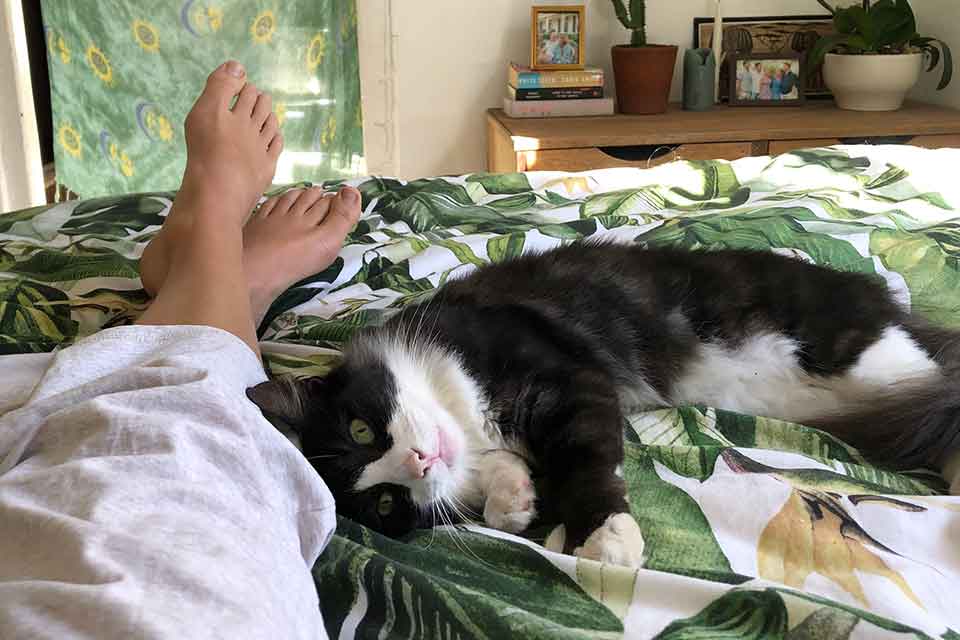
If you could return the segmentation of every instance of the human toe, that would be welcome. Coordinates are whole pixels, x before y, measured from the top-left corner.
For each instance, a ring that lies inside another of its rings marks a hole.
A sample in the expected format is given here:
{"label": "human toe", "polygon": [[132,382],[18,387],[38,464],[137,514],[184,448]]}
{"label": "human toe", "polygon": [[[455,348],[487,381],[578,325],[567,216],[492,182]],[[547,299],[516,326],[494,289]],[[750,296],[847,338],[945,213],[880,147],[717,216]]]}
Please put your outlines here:
{"label": "human toe", "polygon": [[276,163],[283,149],[284,143],[282,134],[278,131],[270,140],[267,147],[268,156],[271,158],[272,162]]}
{"label": "human toe", "polygon": [[268,93],[261,92],[257,97],[251,117],[255,125],[262,128],[272,113],[272,96]]}
{"label": "human toe", "polygon": [[248,83],[242,89],[232,110],[235,114],[248,117],[252,117],[255,105],[260,94],[255,85]]}
{"label": "human toe", "polygon": [[290,214],[304,214],[309,212],[311,215],[324,214],[321,210],[325,208],[323,202],[324,190],[320,187],[312,187],[303,191],[302,193],[290,210]]}
{"label": "human toe", "polygon": [[355,187],[345,186],[335,196],[329,199],[330,210],[321,223],[321,227],[331,236],[342,240],[356,224],[359,219],[361,211],[361,197],[359,192]]}
{"label": "human toe", "polygon": [[233,97],[240,93],[245,84],[246,72],[242,64],[231,59],[215,69],[208,77],[206,85],[197,101],[197,106],[213,106],[224,109],[228,108]]}
{"label": "human toe", "polygon": [[270,142],[279,130],[279,122],[277,116],[271,112],[267,116],[261,126],[260,134],[262,139]]}

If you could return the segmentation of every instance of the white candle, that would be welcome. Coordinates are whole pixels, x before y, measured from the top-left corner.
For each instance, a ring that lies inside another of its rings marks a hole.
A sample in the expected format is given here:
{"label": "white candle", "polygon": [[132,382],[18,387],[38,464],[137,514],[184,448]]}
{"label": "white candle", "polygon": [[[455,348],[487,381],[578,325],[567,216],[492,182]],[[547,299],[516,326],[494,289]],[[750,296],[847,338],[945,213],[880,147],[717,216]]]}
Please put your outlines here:
{"label": "white candle", "polygon": [[715,15],[713,35],[713,49],[716,67],[715,72],[715,99],[719,104],[720,98],[720,74],[722,50],[723,31],[722,18],[721,0],[715,0]]}

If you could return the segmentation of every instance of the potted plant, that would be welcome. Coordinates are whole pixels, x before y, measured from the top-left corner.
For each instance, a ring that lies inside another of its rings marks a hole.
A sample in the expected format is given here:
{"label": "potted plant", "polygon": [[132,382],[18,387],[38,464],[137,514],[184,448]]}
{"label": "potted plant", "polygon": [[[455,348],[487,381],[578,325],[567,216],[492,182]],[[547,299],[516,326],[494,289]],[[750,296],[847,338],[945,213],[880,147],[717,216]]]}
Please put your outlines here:
{"label": "potted plant", "polygon": [[943,60],[943,70],[938,90],[945,88],[951,81],[953,68],[952,55],[948,45],[934,38],[920,36],[917,32],[916,19],[908,0],[865,0],[860,4],[845,8],[834,8],[825,0],[817,1],[832,13],[836,34],[820,39],[812,49],[809,61],[811,69],[823,63],[824,81],[834,94],[838,106],[845,109],[865,111],[889,111],[901,108],[906,93],[917,83],[926,55],[929,63],[927,70],[932,71]]}
{"label": "potted plant", "polygon": [[621,23],[632,32],[631,43],[612,46],[612,59],[619,112],[635,114],[653,114],[666,112],[672,83],[678,48],[674,45],[648,45],[646,37],[645,0],[629,0],[629,10],[624,0],[613,0],[614,9]]}

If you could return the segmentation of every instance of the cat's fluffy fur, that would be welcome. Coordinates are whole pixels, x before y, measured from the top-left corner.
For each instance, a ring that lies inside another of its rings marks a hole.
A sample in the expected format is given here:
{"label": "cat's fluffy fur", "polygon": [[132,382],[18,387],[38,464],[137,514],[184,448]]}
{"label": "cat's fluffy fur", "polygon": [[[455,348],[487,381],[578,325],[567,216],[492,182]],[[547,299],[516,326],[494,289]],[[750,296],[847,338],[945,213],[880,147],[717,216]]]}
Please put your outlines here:
{"label": "cat's fluffy fur", "polygon": [[[342,364],[326,378],[292,382],[270,381],[249,392],[265,412],[285,419],[299,430],[304,451],[334,492],[340,513],[394,536],[469,508],[495,527],[520,532],[537,516],[566,526],[566,548],[591,557],[626,564],[638,564],[642,539],[631,527],[623,482],[616,471],[623,455],[621,436],[625,413],[639,409],[695,403],[801,422],[828,430],[861,449],[879,463],[897,467],[931,464],[959,474],[949,456],[960,447],[960,397],[957,393],[958,333],[932,327],[899,307],[878,277],[830,270],[769,253],[738,251],[700,252],[580,243],[482,268],[439,289],[431,301],[405,309],[381,327],[359,333],[348,347]],[[375,433],[373,441],[360,446],[351,432],[358,418]],[[424,460],[433,461],[422,478],[416,475]]]}

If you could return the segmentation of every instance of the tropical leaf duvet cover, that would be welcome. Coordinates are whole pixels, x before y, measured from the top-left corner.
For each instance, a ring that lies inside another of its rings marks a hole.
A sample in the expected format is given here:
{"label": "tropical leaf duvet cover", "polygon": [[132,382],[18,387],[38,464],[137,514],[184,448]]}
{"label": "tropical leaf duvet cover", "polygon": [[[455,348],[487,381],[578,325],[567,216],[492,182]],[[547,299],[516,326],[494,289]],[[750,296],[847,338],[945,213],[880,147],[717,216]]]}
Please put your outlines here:
{"label": "tropical leaf duvet cover", "polygon": [[[683,407],[631,415],[624,432],[631,509],[647,539],[645,567],[637,572],[544,551],[541,530],[523,538],[472,526],[419,532],[402,541],[388,540],[345,519],[313,570],[330,637],[409,638],[960,638],[960,498],[945,496],[942,480],[928,469],[896,474],[868,465],[855,450],[823,433],[799,425],[701,407]],[[260,329],[266,358],[273,372],[307,375],[325,371],[336,362],[339,346],[361,326],[381,323],[399,308],[426,298],[440,285],[485,263],[585,238],[695,249],[742,248],[772,250],[828,266],[882,277],[901,300],[943,324],[960,327],[960,150],[929,151],[905,147],[835,147],[739,161],[674,163],[650,170],[618,169],[583,173],[479,174],[408,181],[376,177],[351,181],[363,192],[364,215],[333,266],[291,288],[274,305]],[[138,278],[138,255],[162,222],[173,193],[152,193],[73,202],[0,215],[0,354],[49,351],[103,328],[131,322],[148,304]]]}

